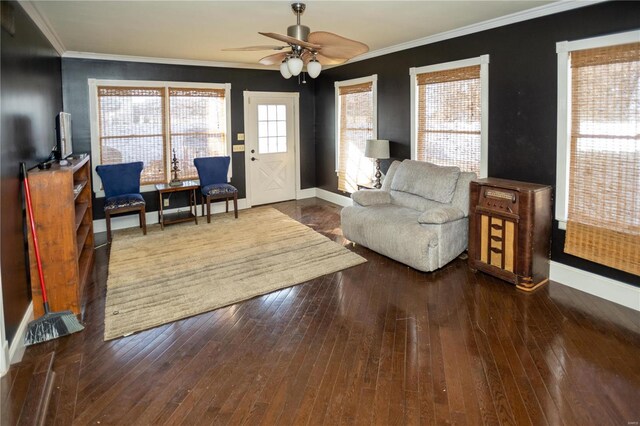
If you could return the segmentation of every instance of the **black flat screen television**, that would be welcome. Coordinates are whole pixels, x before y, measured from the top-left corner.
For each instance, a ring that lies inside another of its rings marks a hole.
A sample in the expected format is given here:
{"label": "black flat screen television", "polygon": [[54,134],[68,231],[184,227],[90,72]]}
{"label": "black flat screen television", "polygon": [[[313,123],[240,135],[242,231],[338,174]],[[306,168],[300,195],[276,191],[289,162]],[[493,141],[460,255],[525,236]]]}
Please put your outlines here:
{"label": "black flat screen television", "polygon": [[57,143],[58,159],[64,159],[72,154],[71,121],[71,116],[69,113],[61,112],[56,116],[56,129]]}

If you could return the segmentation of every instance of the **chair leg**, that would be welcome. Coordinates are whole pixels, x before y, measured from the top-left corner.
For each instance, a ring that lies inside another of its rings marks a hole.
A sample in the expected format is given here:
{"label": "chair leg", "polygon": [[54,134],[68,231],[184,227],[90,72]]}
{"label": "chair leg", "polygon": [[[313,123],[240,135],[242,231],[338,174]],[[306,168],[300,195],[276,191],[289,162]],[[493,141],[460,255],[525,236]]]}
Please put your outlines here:
{"label": "chair leg", "polygon": [[143,235],[146,235],[147,233],[146,222],[146,208],[143,206],[140,212],[140,226],[142,227],[143,231]]}
{"label": "chair leg", "polygon": [[228,204],[229,198],[227,197],[226,196],[225,201],[226,213],[230,212],[229,211],[229,207]]}
{"label": "chair leg", "polygon": [[238,216],[237,198],[237,192],[235,192],[234,195],[233,199],[234,205],[234,211],[235,217],[237,220]]}
{"label": "chair leg", "polygon": [[205,213],[205,199],[204,194],[203,196],[201,192],[201,216],[204,217]]}
{"label": "chair leg", "polygon": [[207,223],[210,223],[210,219],[211,201],[209,196],[206,197],[207,209]]}
{"label": "chair leg", "polygon": [[109,243],[111,242],[112,238],[111,230],[110,213],[111,212],[107,211],[105,213],[106,226],[107,230],[107,239]]}

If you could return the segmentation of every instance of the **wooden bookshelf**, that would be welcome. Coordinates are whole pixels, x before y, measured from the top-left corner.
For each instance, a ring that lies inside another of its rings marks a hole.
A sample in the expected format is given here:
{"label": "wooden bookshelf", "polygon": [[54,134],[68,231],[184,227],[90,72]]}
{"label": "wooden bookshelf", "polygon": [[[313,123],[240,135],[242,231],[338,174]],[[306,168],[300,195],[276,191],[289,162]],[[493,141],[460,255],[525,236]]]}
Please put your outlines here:
{"label": "wooden bookshelf", "polygon": [[[69,161],[70,165],[64,166],[54,163],[49,170],[34,169],[28,173],[33,207],[45,282],[51,311],[69,310],[81,316],[83,312],[84,289],[91,279],[94,259],[94,243],[91,184],[91,173],[89,155]],[[29,252],[32,296],[36,318],[43,314],[42,297],[33,247],[32,236],[29,240]]]}

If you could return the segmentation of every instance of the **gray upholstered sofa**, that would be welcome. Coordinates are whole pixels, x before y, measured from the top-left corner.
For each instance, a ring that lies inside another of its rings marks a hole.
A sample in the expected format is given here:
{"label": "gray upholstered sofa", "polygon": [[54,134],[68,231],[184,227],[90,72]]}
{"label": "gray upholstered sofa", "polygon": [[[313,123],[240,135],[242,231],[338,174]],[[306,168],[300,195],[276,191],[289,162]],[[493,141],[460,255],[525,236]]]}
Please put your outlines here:
{"label": "gray upholstered sofa", "polygon": [[341,215],[342,230],[345,237],[350,240],[421,271],[432,271],[445,265],[462,253],[467,248],[468,234],[469,184],[476,177],[475,173],[460,172],[458,167],[443,167],[424,162],[406,160],[402,162],[394,161],[388,171],[380,190],[361,190],[352,194],[353,205],[343,208]]}

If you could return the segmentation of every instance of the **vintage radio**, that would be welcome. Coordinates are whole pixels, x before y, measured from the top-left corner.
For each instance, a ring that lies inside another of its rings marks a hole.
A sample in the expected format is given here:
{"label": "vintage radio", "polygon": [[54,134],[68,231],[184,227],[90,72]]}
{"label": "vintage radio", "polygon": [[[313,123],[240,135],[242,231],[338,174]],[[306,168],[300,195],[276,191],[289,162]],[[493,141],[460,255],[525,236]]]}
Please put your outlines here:
{"label": "vintage radio", "polygon": [[475,180],[470,183],[469,264],[471,269],[485,272],[515,284],[520,289],[530,291],[547,282],[549,275],[550,236],[551,228],[551,194],[552,188],[548,186],[494,178]]}

